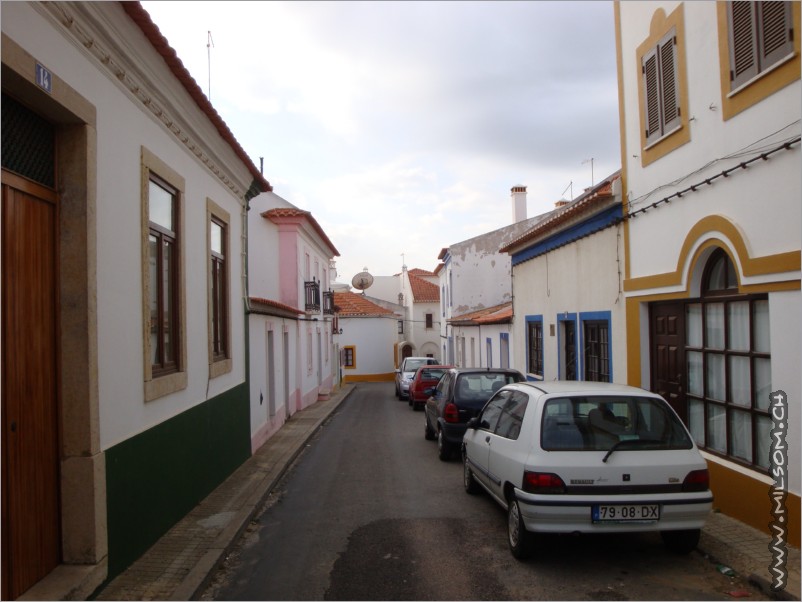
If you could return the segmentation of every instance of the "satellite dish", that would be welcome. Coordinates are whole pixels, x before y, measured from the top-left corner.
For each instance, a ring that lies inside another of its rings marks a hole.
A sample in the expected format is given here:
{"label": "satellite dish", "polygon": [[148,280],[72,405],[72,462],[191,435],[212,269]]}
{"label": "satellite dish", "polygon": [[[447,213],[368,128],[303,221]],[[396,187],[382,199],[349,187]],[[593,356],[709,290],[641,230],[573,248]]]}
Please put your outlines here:
{"label": "satellite dish", "polygon": [[365,267],[362,272],[355,275],[352,280],[352,286],[357,289],[363,291],[368,288],[373,284],[374,280],[373,276],[367,271],[367,267]]}

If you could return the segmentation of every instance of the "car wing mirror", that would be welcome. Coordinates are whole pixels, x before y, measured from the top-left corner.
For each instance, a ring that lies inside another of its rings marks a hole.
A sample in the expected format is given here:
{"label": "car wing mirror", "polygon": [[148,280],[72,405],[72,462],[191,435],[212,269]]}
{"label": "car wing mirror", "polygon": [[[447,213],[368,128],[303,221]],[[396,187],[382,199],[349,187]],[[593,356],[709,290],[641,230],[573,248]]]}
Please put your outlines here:
{"label": "car wing mirror", "polygon": [[472,417],[467,423],[467,428],[471,429],[475,429],[479,427],[481,425],[479,417]]}

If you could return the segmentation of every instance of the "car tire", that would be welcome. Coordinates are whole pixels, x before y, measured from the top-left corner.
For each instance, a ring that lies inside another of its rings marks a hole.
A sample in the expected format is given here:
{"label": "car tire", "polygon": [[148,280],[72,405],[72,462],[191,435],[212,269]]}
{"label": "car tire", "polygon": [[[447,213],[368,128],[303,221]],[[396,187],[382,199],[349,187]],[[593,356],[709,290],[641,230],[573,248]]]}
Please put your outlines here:
{"label": "car tire", "polygon": [[411,397],[412,396],[408,397],[408,406],[414,408],[414,404]]}
{"label": "car tire", "polygon": [[472,471],[469,466],[467,456],[463,451],[463,483],[465,491],[469,494],[473,495],[478,494],[481,490],[481,486],[476,481]]}
{"label": "car tire", "polygon": [[507,520],[508,534],[508,542],[511,553],[516,559],[521,560],[528,558],[531,554],[531,535],[526,529],[522,518],[518,501],[514,497],[509,501],[508,508]]}
{"label": "car tire", "polygon": [[437,434],[438,456],[440,460],[445,462],[450,460],[453,452],[451,444],[445,440],[442,429],[440,429]]}
{"label": "car tire", "polygon": [[665,545],[668,550],[677,554],[688,554],[697,547],[700,537],[700,529],[661,531],[661,536]]}
{"label": "car tire", "polygon": [[428,418],[425,414],[425,434],[424,432],[425,439],[431,441],[436,439],[435,432],[431,428],[429,424]]}

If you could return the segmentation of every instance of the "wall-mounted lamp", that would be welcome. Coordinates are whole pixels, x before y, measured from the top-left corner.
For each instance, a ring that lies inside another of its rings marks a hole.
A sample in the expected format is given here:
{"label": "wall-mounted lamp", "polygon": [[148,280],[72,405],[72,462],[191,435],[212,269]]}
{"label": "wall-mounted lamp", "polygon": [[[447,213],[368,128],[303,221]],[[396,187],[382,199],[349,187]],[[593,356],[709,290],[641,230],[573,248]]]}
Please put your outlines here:
{"label": "wall-mounted lamp", "polygon": [[343,329],[341,328],[339,328],[338,333],[340,335],[344,334],[343,333]]}

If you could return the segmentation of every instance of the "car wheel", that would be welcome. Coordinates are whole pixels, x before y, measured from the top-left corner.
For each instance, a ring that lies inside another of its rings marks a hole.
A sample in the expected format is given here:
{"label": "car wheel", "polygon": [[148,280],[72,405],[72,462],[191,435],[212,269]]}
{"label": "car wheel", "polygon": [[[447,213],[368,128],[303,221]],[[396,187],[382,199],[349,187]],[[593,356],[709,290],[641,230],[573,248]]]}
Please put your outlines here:
{"label": "car wheel", "polygon": [[531,535],[525,528],[518,501],[514,497],[509,501],[508,510],[508,543],[513,556],[517,559],[522,560],[528,557],[531,552]]}
{"label": "car wheel", "polygon": [[408,406],[413,407],[414,407],[414,404],[411,397],[412,396],[408,397]]}
{"label": "car wheel", "polygon": [[687,554],[696,549],[700,538],[700,529],[693,529],[689,530],[661,531],[661,536],[666,547],[669,551],[679,554]]}
{"label": "car wheel", "polygon": [[434,440],[436,437],[434,432],[431,428],[429,424],[428,418],[425,414],[425,431],[424,435],[426,440]]}
{"label": "car wheel", "polygon": [[445,440],[442,429],[437,432],[438,457],[442,461],[446,461],[450,460],[452,453],[452,448],[450,443]]}
{"label": "car wheel", "polygon": [[475,479],[472,471],[469,466],[467,456],[463,451],[463,480],[464,488],[467,493],[472,495],[480,492],[481,488]]}

